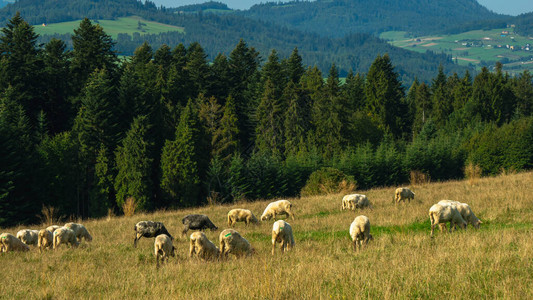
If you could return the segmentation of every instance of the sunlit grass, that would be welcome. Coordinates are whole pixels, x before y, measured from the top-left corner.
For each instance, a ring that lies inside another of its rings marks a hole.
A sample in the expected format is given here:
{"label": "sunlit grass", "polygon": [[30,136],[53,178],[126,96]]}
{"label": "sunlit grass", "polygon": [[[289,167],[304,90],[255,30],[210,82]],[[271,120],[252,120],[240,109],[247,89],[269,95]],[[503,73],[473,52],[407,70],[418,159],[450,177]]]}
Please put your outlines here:
{"label": "sunlit grass", "polygon": [[[65,248],[40,254],[36,248],[26,253],[4,253],[0,255],[2,292],[2,297],[28,299],[42,298],[67,299],[91,298],[240,299],[297,299],[340,298],[409,299],[413,298],[436,299],[450,298],[473,299],[500,298],[527,299],[533,297],[533,245],[531,238],[533,231],[533,173],[521,173],[489,178],[479,178],[473,186],[464,180],[411,186],[417,197],[410,203],[396,205],[391,202],[395,187],[358,191],[368,196],[374,208],[355,212],[340,210],[342,195],[316,196],[289,200],[294,204],[295,220],[288,220],[293,229],[296,243],[294,250],[282,256],[278,250],[275,256],[270,255],[272,221],[246,227],[242,222],[234,227],[258,250],[255,256],[239,260],[232,258],[225,262],[204,262],[188,258],[188,240],[180,235],[182,229],[181,218],[190,213],[207,214],[218,227],[218,231],[207,231],[206,236],[218,246],[218,233],[227,226],[226,214],[230,209],[238,207],[249,209],[258,217],[269,201],[264,201],[142,214],[126,217],[82,221],[94,237],[93,243],[84,242],[77,250]],[[431,205],[441,199],[450,199],[469,203],[475,213],[484,223],[480,230],[460,230],[451,234],[437,232],[431,240],[428,210]],[[133,248],[134,224],[141,220],[162,221],[176,238],[177,256],[157,270],[153,250],[153,239],[141,238],[137,248]],[[374,239],[363,251],[353,253],[348,233],[350,223],[359,213],[370,217]],[[24,227],[1,229],[13,233]]]}

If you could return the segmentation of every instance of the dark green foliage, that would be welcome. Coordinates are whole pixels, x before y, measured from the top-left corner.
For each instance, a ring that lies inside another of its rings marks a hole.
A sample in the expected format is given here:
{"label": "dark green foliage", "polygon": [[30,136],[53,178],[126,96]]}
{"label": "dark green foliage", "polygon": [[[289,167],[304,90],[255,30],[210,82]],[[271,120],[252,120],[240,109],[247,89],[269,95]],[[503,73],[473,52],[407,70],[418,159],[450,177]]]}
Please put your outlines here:
{"label": "dark green foliage", "polygon": [[267,79],[261,100],[257,109],[256,116],[257,120],[256,135],[256,148],[259,152],[268,153],[276,155],[283,153],[284,149],[284,117],[285,108],[277,97],[273,82]]}
{"label": "dark green foliage", "polygon": [[357,184],[353,177],[345,174],[341,171],[337,169],[329,167],[325,167],[318,170],[312,173],[306,183],[302,190],[302,195],[310,196],[313,195],[318,195],[326,193],[337,193],[342,192],[344,188],[351,187],[351,189],[355,189],[357,186]]}
{"label": "dark green foliage", "polygon": [[533,167],[533,118],[529,117],[506,124],[499,128],[493,125],[487,127],[485,131],[473,136],[471,140],[468,142],[467,149],[469,153],[468,157],[468,161],[478,165],[482,168],[483,174],[490,175],[499,174],[503,169],[513,171],[525,169],[529,169]]}
{"label": "dark green foliage", "polygon": [[153,207],[152,198],[154,193],[153,191],[154,187],[151,176],[153,160],[150,155],[153,150],[154,145],[150,143],[149,132],[149,124],[146,116],[139,116],[134,119],[130,129],[115,152],[116,156],[117,174],[113,184],[116,191],[116,203],[120,208],[128,197],[133,197],[136,203],[137,209],[145,210]]}

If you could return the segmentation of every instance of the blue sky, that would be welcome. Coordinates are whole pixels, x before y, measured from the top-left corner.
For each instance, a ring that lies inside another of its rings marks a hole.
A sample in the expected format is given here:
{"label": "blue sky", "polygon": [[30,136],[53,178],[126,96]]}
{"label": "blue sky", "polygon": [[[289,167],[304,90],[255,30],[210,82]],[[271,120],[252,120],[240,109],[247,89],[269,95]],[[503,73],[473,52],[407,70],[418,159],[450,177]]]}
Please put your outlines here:
{"label": "blue sky", "polygon": [[[519,14],[533,11],[533,0],[478,0],[479,3],[494,11],[494,12],[506,14],[517,15]],[[226,3],[230,8],[239,9],[246,9],[255,4],[269,1],[263,0],[214,0],[216,1]],[[194,4],[206,2],[210,0],[153,0],[157,5],[161,5],[169,7],[175,7],[188,4]]]}

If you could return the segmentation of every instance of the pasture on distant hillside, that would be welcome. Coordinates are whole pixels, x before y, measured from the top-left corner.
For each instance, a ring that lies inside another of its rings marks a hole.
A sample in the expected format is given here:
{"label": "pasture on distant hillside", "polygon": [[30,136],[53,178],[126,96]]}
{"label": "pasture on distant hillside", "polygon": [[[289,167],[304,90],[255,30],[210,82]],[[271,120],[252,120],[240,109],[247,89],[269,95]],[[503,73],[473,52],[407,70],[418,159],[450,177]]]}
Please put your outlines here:
{"label": "pasture on distant hillside", "polygon": [[[116,40],[118,33],[126,33],[132,35],[133,33],[146,34],[157,34],[172,31],[184,32],[184,28],[151,21],[148,21],[136,16],[129,17],[118,18],[115,20],[101,20],[95,21],[103,27],[106,33]],[[65,22],[40,25],[35,25],[34,28],[35,32],[40,35],[49,34],[47,35],[73,33],[74,29],[77,29],[81,20],[76,20],[78,21]]]}
{"label": "pasture on distant hillside", "polygon": [[[356,192],[367,195],[374,207],[357,212],[340,210],[342,194],[336,194],[290,199],[297,219],[287,221],[292,225],[296,242],[295,248],[282,256],[278,249],[273,257],[270,252],[272,221],[263,222],[257,226],[238,223],[235,227],[257,250],[256,256],[236,260],[232,257],[226,262],[203,262],[188,258],[188,239],[179,235],[182,229],[181,218],[190,213],[207,214],[218,227],[218,231],[206,231],[206,236],[218,246],[218,235],[227,226],[226,213],[233,208],[247,208],[259,217],[269,201],[246,202],[172,211],[162,211],[125,217],[112,217],[96,220],[81,220],[92,234],[93,242],[84,241],[78,249],[61,248],[55,251],[49,250],[40,255],[36,247],[25,253],[2,253],[2,295],[8,298],[147,298],[293,299],[344,298],[402,299],[409,298],[439,299],[443,298],[504,298],[525,299],[533,297],[533,244],[530,239],[533,232],[533,173],[529,172],[463,181],[452,181],[409,186],[417,194],[413,202],[397,205],[391,203],[396,186]],[[428,207],[442,199],[450,199],[468,203],[483,222],[480,230],[459,230],[451,234],[437,232],[431,239]],[[156,270],[152,239],[141,238],[137,248],[133,248],[134,224],[142,220],[162,221],[176,239],[177,256]],[[348,230],[353,218],[361,213],[370,218],[373,239],[366,248],[356,253],[352,251]],[[2,232],[16,233],[20,228],[2,228]],[[31,227],[43,228],[46,224]]]}
{"label": "pasture on distant hillside", "polygon": [[[501,28],[499,29],[470,31],[458,34],[449,35],[427,36],[409,36],[406,32],[396,31],[385,32],[380,35],[381,38],[387,40],[392,45],[416,52],[424,53],[428,50],[438,53],[445,53],[451,55],[461,65],[467,65],[471,64],[479,68],[481,61],[493,64],[498,61],[504,62],[504,70],[510,73],[519,73],[526,69],[533,70],[533,65],[530,58],[533,57],[533,38],[521,36],[514,33],[514,28]],[[529,44],[529,50],[521,49]]]}

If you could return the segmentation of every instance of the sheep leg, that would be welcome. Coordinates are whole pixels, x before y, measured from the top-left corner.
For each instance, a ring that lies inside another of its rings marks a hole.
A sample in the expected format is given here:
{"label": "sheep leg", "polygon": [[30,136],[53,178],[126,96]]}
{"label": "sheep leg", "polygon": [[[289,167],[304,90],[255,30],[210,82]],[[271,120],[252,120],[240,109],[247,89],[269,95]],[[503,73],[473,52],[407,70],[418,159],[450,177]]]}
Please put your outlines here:
{"label": "sheep leg", "polygon": [[190,246],[189,257],[190,259],[195,251],[195,243],[191,238],[190,242]]}
{"label": "sheep leg", "polygon": [[183,236],[187,236],[186,235],[189,229],[189,225],[185,225],[184,229],[183,229],[182,234]]}
{"label": "sheep leg", "polygon": [[431,227],[431,237],[435,236],[434,235],[434,231],[435,227],[436,224],[432,224]]}

